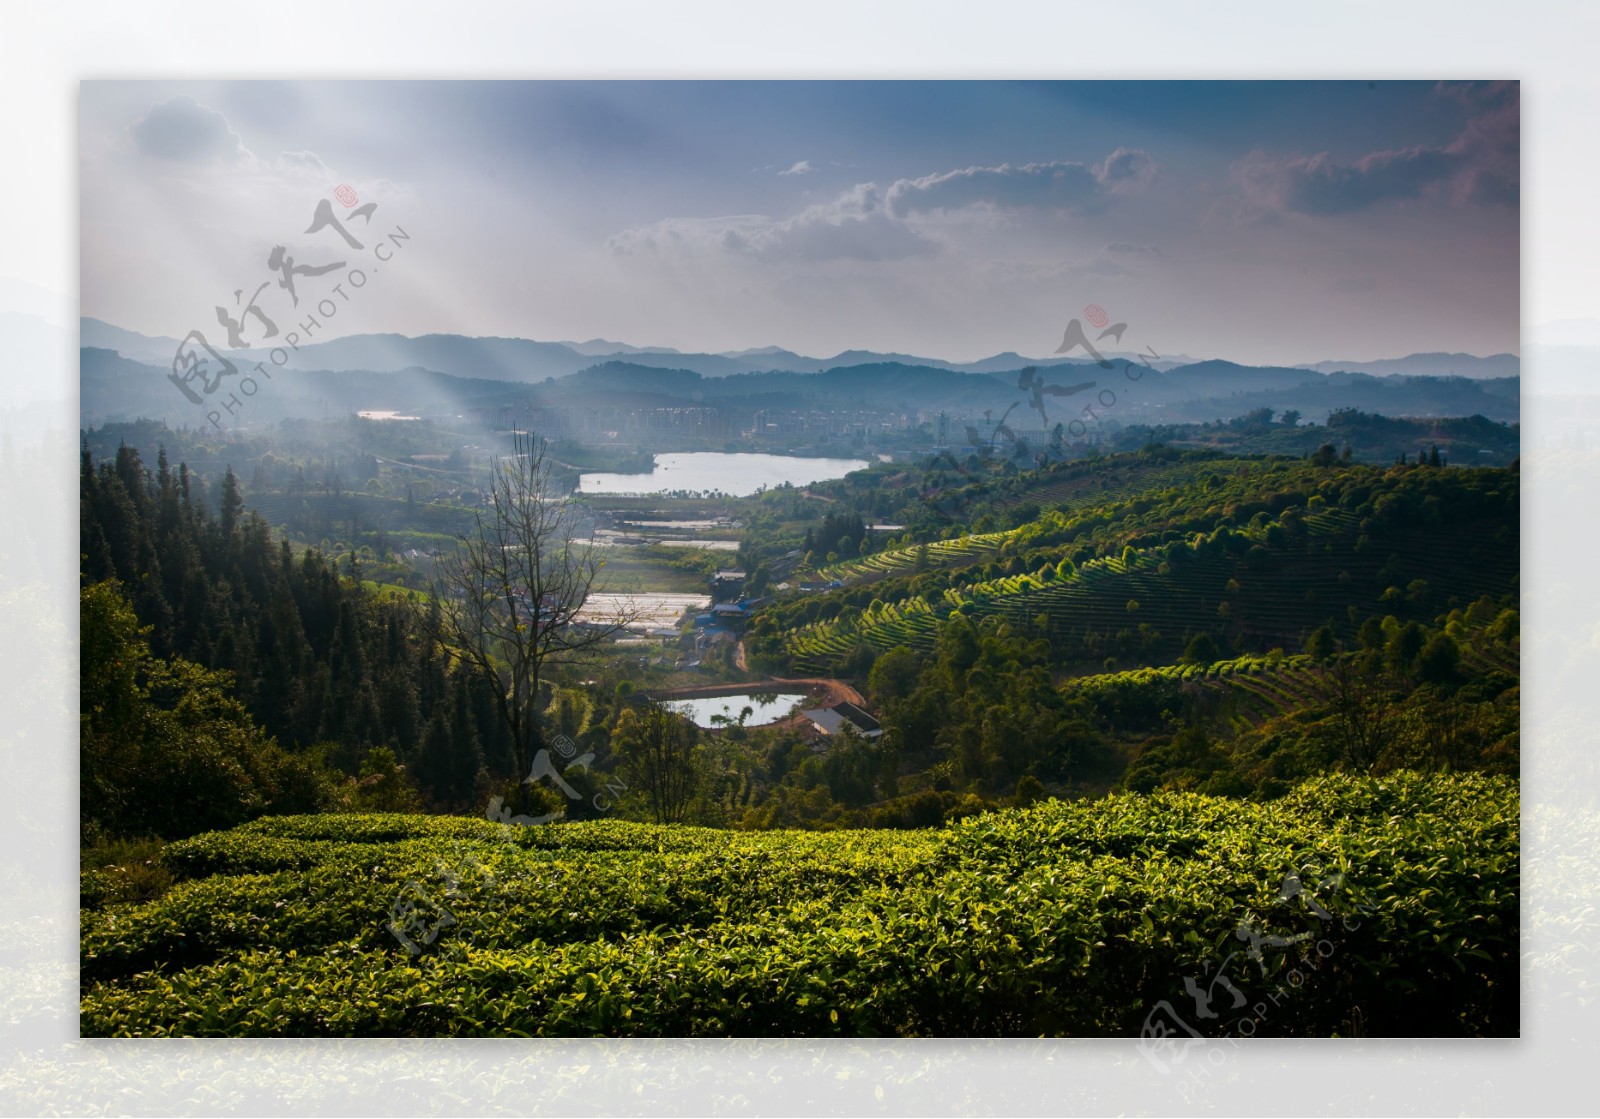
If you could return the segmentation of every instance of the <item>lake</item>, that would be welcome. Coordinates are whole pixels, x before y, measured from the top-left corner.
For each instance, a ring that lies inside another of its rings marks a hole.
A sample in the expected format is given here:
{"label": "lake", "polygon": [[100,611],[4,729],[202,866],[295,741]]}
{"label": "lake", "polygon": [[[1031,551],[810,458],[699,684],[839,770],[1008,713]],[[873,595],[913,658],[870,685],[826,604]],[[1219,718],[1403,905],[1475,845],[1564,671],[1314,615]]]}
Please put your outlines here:
{"label": "lake", "polygon": [[809,458],[761,453],[685,452],[653,455],[654,469],[647,474],[587,473],[580,475],[580,492],[589,494],[650,495],[679,490],[700,493],[719,491],[730,496],[750,496],[764,485],[769,489],[787,483],[797,486],[838,478],[870,465],[863,459]]}
{"label": "lake", "polygon": [[720,725],[711,721],[713,716],[722,715],[735,722],[741,710],[748,705],[754,712],[744,725],[750,727],[765,725],[775,722],[791,714],[793,710],[809,698],[803,693],[766,693],[759,695],[747,693],[729,696],[701,697],[667,701],[664,705],[686,716],[698,726],[709,728]]}

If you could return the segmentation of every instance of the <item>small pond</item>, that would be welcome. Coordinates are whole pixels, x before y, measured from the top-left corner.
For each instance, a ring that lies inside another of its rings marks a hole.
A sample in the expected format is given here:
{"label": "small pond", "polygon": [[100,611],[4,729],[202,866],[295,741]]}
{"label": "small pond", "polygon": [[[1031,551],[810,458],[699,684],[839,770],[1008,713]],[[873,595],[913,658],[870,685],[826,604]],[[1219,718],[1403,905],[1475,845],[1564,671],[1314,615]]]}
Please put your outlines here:
{"label": "small pond", "polygon": [[741,711],[748,706],[753,712],[744,722],[746,727],[767,725],[786,717],[809,698],[804,693],[747,693],[738,695],[710,697],[699,697],[668,701],[665,705],[687,717],[699,727],[716,727],[724,724],[712,720],[720,715],[731,722],[737,722]]}

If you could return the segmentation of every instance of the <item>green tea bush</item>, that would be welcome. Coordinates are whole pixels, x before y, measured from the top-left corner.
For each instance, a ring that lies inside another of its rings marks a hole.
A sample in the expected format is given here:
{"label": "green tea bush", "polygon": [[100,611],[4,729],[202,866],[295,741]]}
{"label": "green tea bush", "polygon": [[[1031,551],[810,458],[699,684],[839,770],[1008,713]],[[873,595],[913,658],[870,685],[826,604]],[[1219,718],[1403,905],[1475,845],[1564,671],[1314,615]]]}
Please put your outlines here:
{"label": "green tea bush", "polygon": [[[171,846],[165,859],[185,879],[152,903],[112,904],[83,915],[82,1033],[92,1036],[1135,1035],[1159,1002],[1187,1006],[1184,981],[1220,960],[1252,1004],[1266,990],[1288,991],[1255,1032],[1289,1035],[1506,1035],[1518,1032],[1518,786],[1508,778],[1398,774],[1379,779],[1325,776],[1265,804],[1177,792],[1007,809],[920,831],[746,833],[606,821],[509,829],[481,820],[396,816],[273,817]],[[454,918],[413,955],[385,928],[398,893],[418,883]],[[1225,1014],[1209,1028],[1219,1034],[1240,1024]],[[1266,949],[1247,942],[1243,929],[1268,937]]]}

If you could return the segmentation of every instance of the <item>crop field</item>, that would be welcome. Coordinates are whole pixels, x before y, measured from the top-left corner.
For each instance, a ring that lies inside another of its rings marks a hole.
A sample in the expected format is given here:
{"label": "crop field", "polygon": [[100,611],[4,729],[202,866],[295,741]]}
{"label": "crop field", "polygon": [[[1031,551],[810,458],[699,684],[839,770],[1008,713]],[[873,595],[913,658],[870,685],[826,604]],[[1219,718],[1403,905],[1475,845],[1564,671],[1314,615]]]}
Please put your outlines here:
{"label": "crop field", "polygon": [[856,581],[915,571],[919,566],[934,567],[955,566],[972,562],[999,549],[1004,542],[1016,534],[1008,531],[966,535],[949,540],[885,550],[856,559],[836,563],[819,568],[814,577],[819,580]]}
{"label": "crop field", "polygon": [[1117,672],[1072,677],[1064,686],[1085,692],[1116,686],[1136,688],[1167,683],[1184,683],[1231,697],[1235,702],[1234,724],[1237,729],[1326,701],[1328,686],[1312,657],[1301,655],[1268,657],[1252,655],[1205,664],[1151,666]]}
{"label": "crop field", "polygon": [[[994,501],[995,507],[1002,510],[1030,501],[1068,514],[1121,501],[1149,491],[1180,485],[1194,475],[1195,466],[1134,462],[1126,465],[1095,471],[1077,465],[1066,478],[1052,479]],[[1000,551],[1007,542],[1027,538],[1023,530],[1013,529],[992,532],[966,534],[952,539],[890,549],[818,568],[815,578],[845,582],[865,581],[916,571],[969,564]],[[1268,463],[1244,460],[1220,460],[1206,464],[1209,469],[1241,477],[1268,469]]]}
{"label": "crop field", "polygon": [[[1266,804],[1170,793],[999,810],[933,830],[748,833],[606,821],[519,829],[470,818],[375,815],[277,817],[171,844],[158,857],[176,884],[147,903],[106,903],[103,871],[83,878],[81,1029],[85,1036],[1137,1035],[1158,1007],[1189,1008],[1184,979],[1220,966],[1247,1001],[1286,991],[1257,1032],[1298,1036],[1515,1034],[1518,996],[1519,808],[1515,782],[1493,777],[1404,775],[1318,778]],[[1243,1022],[1221,997],[1222,1017],[1199,1027],[1219,1035]]]}

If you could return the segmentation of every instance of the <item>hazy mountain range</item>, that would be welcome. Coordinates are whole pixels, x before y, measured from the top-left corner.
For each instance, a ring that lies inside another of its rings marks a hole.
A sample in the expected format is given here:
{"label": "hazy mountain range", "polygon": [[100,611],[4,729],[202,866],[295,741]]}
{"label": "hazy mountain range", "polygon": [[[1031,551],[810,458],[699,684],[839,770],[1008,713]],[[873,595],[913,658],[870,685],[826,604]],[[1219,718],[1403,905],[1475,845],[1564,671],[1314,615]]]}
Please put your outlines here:
{"label": "hazy mountain range", "polygon": [[[1517,422],[1520,410],[1518,378],[1478,379],[1337,373],[1206,360],[1159,370],[1121,363],[1109,372],[1090,362],[1041,370],[1041,380],[1052,392],[1034,402],[1019,369],[986,374],[885,360],[812,372],[768,370],[708,376],[689,370],[639,364],[644,354],[625,360],[594,361],[579,371],[535,382],[506,380],[493,375],[463,376],[415,365],[397,370],[280,368],[254,388],[240,418],[255,424],[291,418],[334,419],[369,409],[438,416],[473,416],[494,424],[511,411],[528,407],[563,406],[587,409],[717,407],[728,413],[734,431],[747,430],[758,410],[935,412],[1006,415],[1013,429],[1042,429],[1077,418],[1086,404],[1116,424],[1194,422],[1231,418],[1261,407],[1299,411],[1306,422],[1323,422],[1334,409],[1349,407],[1396,416],[1484,416],[1494,421]],[[179,425],[204,425],[206,410],[187,402],[167,377],[172,364],[137,361],[108,349],[85,347],[80,352],[81,421],[87,426],[145,417]]]}
{"label": "hazy mountain range", "polygon": [[[896,364],[969,373],[1004,373],[1030,365],[1083,364],[1086,355],[1026,357],[1010,351],[967,363],[901,353],[849,350],[827,358],[808,357],[776,346],[716,353],[687,353],[664,347],[641,347],[596,338],[585,342],[543,342],[518,338],[484,338],[437,333],[413,337],[395,334],[361,334],[298,347],[293,364],[306,369],[393,371],[416,367],[459,376],[530,383],[577,372],[610,358],[660,369],[688,370],[707,378],[776,371],[807,373],[870,365]],[[1326,361],[1293,367],[1321,372],[1362,372],[1378,375],[1500,377],[1519,375],[1519,358],[1506,353],[1488,357],[1433,353],[1373,361]],[[80,346],[112,350],[135,360],[168,365],[179,343],[177,339],[146,336],[88,317],[81,320]],[[1181,353],[1148,360],[1159,371],[1198,363],[1196,359]],[[268,358],[266,349],[240,350],[233,359],[245,366]],[[1139,354],[1105,350],[1106,358],[1140,361]]]}
{"label": "hazy mountain range", "polygon": [[1504,353],[1482,357],[1461,353],[1416,353],[1403,358],[1362,361],[1325,361],[1298,367],[1324,372],[1359,372],[1377,375],[1397,374],[1411,376],[1462,376],[1476,378],[1519,376],[1522,360],[1516,355]]}
{"label": "hazy mountain range", "polygon": [[[266,350],[225,350],[226,356],[244,371],[263,361],[272,372],[237,416],[254,424],[292,418],[328,419],[370,409],[429,415],[473,415],[492,423],[508,411],[529,407],[636,408],[715,406],[729,413],[734,431],[747,429],[757,411],[780,409],[1006,415],[1013,429],[1042,429],[1077,418],[1086,404],[1116,424],[1198,422],[1231,418],[1259,408],[1301,412],[1302,422],[1323,422],[1334,409],[1352,407],[1393,416],[1481,416],[1506,423],[1520,420],[1519,362],[1515,357],[1430,354],[1372,362],[1323,362],[1301,366],[1254,366],[1175,355],[1140,366],[1132,355],[1110,354],[1117,367],[1106,371],[1084,356],[1032,360],[1010,352],[963,364],[905,354],[850,351],[822,360],[774,347],[735,352],[690,354],[594,339],[578,343],[441,335],[413,337],[385,334],[353,336],[300,347],[284,366],[274,366]],[[168,379],[179,340],[139,334],[87,317],[81,321],[80,421],[87,426],[145,417],[179,425],[204,424],[213,397],[201,408],[187,401]],[[1034,398],[1022,369],[1036,365],[1043,394]]]}

